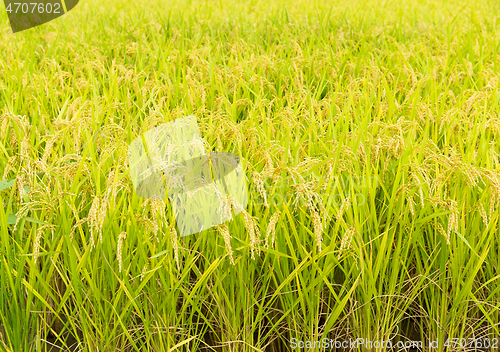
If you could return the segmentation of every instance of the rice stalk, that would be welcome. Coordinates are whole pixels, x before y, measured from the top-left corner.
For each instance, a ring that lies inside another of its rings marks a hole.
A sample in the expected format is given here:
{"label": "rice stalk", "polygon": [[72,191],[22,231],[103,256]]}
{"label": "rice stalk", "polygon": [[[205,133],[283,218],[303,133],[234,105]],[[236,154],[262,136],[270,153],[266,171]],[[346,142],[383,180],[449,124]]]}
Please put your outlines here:
{"label": "rice stalk", "polygon": [[119,234],[117,244],[117,258],[119,265],[119,271],[121,274],[122,266],[122,254],[123,242],[126,238],[127,237],[127,233],[124,231],[123,231]]}
{"label": "rice stalk", "polygon": [[[272,248],[274,247],[276,224],[278,220],[281,213],[281,211],[277,210],[271,217],[268,226],[266,234],[266,246],[267,248],[271,247]],[[269,237],[271,242],[269,245]]]}

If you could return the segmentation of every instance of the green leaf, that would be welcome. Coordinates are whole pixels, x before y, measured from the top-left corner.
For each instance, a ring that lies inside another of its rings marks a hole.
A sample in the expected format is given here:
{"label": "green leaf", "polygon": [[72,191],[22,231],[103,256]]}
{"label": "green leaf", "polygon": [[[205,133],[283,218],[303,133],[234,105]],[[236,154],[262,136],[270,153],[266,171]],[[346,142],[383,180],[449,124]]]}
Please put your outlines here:
{"label": "green leaf", "polygon": [[11,180],[6,180],[0,181],[0,191],[2,191],[14,185],[15,181],[15,179]]}
{"label": "green leaf", "polygon": [[12,214],[10,214],[8,215],[7,224],[10,225],[15,224],[17,220],[17,219],[16,215]]}
{"label": "green leaf", "polygon": [[[53,254],[58,254],[63,252],[60,251],[53,251],[49,252],[40,253],[37,255],[41,257]],[[27,254],[21,254],[18,256],[23,257],[33,257],[34,255],[34,253],[29,253]]]}
{"label": "green leaf", "polygon": [[463,235],[456,231],[454,231],[462,240],[471,250],[478,258],[481,258],[477,252],[473,249],[469,243],[465,238]]}
{"label": "green leaf", "polygon": [[23,217],[22,220],[24,220],[35,223],[45,225],[51,225],[51,224],[44,222],[40,220],[29,217]]}
{"label": "green leaf", "polygon": [[150,257],[150,259],[156,258],[165,254],[169,252],[168,250],[163,250],[165,251],[160,252],[155,255]]}
{"label": "green leaf", "polygon": [[[29,217],[24,217],[20,219],[23,220],[25,220],[31,222],[44,225],[52,225],[45,222]],[[7,223],[8,225],[12,225],[16,223],[17,219],[16,215],[12,214],[9,214],[8,216]]]}

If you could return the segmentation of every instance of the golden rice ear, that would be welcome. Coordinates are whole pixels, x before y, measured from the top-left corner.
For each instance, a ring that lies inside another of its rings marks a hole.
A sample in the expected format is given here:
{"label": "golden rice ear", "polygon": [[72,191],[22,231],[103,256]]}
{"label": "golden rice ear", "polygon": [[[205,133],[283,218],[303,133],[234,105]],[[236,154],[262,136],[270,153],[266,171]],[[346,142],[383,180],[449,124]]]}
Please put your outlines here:
{"label": "golden rice ear", "polygon": [[102,212],[100,210],[100,206],[101,202],[99,196],[95,195],[88,216],[90,232],[90,241],[91,251],[95,246],[95,235],[98,231],[99,227],[99,219]]}
{"label": "golden rice ear", "polygon": [[140,281],[142,282],[147,271],[148,264],[145,264],[141,272]]}
{"label": "golden rice ear", "polygon": [[118,237],[117,248],[117,258],[119,265],[119,272],[121,272],[122,268],[122,251],[123,243],[127,236],[127,233],[124,231],[120,233]]}
{"label": "golden rice ear", "polygon": [[259,173],[255,172],[253,175],[253,179],[258,191],[260,195],[264,200],[264,205],[267,207],[269,207],[269,205],[267,201],[267,194],[264,187],[264,182],[262,177]]}
{"label": "golden rice ear", "polygon": [[454,200],[450,200],[450,202],[449,209],[453,212],[449,215],[448,220],[448,228],[446,233],[447,243],[448,244],[449,244],[451,232],[454,231],[458,231],[458,224],[459,212],[457,206],[457,202]]}
{"label": "golden rice ear", "polygon": [[160,199],[149,199],[148,201],[150,205],[150,209],[152,217],[151,221],[154,227],[154,231],[153,232],[158,243],[159,239],[157,234],[161,225],[163,224],[168,227],[168,222],[166,218],[165,208],[166,204],[164,200]]}
{"label": "golden rice ear", "polygon": [[485,225],[488,226],[489,222],[488,215],[487,215],[484,207],[482,203],[480,201],[479,206],[479,212]]}
{"label": "golden rice ear", "polygon": [[229,226],[225,223],[216,226],[217,231],[223,236],[226,248],[226,250],[229,256],[231,264],[235,265],[232,249],[230,241],[231,237],[228,227]]}
{"label": "golden rice ear", "polygon": [[179,259],[178,236],[176,229],[173,225],[170,231],[170,237],[174,252],[174,258],[176,262],[178,269],[180,269]]}
{"label": "golden rice ear", "polygon": [[55,143],[57,139],[57,135],[53,135],[46,143],[46,144],[43,156],[42,157],[42,164],[46,165],[48,160],[50,157],[53,150],[54,143]]}
{"label": "golden rice ear", "polygon": [[450,237],[448,233],[446,232],[445,231],[441,224],[439,222],[437,225],[438,230],[446,239],[447,245],[450,245]]}
{"label": "golden rice ear", "polygon": [[[266,248],[270,248],[269,247],[273,248],[275,239],[275,236],[276,224],[278,220],[281,213],[281,211],[277,210],[272,216],[270,219],[267,229],[266,236]],[[269,246],[269,237],[271,239],[271,243]]]}
{"label": "golden rice ear", "polygon": [[357,232],[355,227],[354,226],[350,226],[348,230],[345,233],[342,239],[341,244],[337,258],[340,259],[340,257],[343,252],[351,247],[352,239],[352,238]]}
{"label": "golden rice ear", "polygon": [[342,203],[338,213],[337,218],[340,218],[343,214],[343,212],[349,208],[350,204],[350,194]]}
{"label": "golden rice ear", "polygon": [[256,219],[249,214],[245,209],[234,197],[230,197],[230,202],[234,208],[235,213],[243,213],[244,218],[245,226],[250,238],[251,254],[251,258],[255,260],[255,251],[260,252],[258,248],[260,240],[260,231],[257,224]]}

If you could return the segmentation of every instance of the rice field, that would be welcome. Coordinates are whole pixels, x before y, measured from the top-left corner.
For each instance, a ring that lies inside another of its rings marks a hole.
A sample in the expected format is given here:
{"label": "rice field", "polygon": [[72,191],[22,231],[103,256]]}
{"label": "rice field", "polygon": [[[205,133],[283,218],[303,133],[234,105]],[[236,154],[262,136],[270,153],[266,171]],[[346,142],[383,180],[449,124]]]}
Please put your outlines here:
{"label": "rice field", "polygon": [[[489,0],[385,1],[196,0],[131,2],[82,0],[70,13],[44,25],[12,35],[6,13],[0,8],[0,193],[0,351],[100,351],[218,351],[237,352],[326,351],[451,351],[496,350],[500,345],[499,239],[500,183],[500,93],[499,88],[500,4]],[[152,128],[188,115],[195,115],[207,150],[232,153],[244,158],[249,204],[231,221],[189,236],[180,237],[169,201],[143,199],[136,194],[129,173],[128,144]]]}

